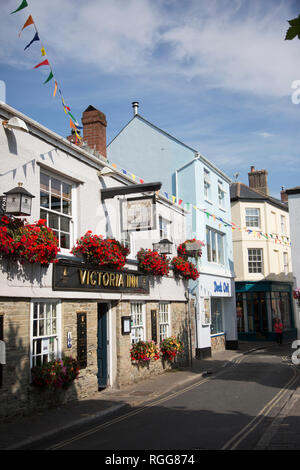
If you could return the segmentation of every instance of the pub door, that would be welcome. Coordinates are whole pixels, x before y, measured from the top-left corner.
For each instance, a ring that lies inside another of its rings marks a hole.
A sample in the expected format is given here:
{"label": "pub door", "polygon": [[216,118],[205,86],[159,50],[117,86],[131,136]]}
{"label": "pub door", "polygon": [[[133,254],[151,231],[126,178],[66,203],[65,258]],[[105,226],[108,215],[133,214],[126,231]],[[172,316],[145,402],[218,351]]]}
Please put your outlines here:
{"label": "pub door", "polygon": [[98,388],[101,389],[107,387],[107,372],[108,368],[107,359],[108,358],[107,351],[107,321],[109,306],[107,303],[98,303],[98,331],[97,350],[98,372],[97,376],[98,378]]}

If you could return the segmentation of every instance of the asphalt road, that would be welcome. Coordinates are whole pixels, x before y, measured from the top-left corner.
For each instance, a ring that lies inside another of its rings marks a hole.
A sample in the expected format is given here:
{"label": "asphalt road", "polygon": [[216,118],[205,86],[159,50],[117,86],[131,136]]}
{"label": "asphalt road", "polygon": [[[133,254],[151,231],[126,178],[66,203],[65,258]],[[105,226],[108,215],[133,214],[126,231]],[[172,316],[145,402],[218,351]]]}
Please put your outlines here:
{"label": "asphalt road", "polygon": [[263,350],[241,357],[235,362],[226,364],[218,374],[202,378],[197,382],[171,394],[157,398],[143,406],[130,408],[121,415],[112,416],[93,425],[87,425],[32,445],[31,449],[94,450],[180,450],[254,450],[263,436],[266,440],[269,427],[299,382],[299,371],[292,363],[290,357],[285,356],[284,348],[277,346],[270,349]]}

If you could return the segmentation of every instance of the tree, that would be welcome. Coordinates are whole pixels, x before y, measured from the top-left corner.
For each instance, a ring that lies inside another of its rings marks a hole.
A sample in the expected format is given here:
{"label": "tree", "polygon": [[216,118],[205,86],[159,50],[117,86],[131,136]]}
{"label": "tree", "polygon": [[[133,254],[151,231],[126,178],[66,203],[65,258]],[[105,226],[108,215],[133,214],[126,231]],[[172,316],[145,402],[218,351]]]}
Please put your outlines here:
{"label": "tree", "polygon": [[297,35],[299,40],[300,38],[300,13],[298,17],[291,20],[288,20],[289,25],[290,23],[290,28],[287,30],[285,40],[293,40]]}

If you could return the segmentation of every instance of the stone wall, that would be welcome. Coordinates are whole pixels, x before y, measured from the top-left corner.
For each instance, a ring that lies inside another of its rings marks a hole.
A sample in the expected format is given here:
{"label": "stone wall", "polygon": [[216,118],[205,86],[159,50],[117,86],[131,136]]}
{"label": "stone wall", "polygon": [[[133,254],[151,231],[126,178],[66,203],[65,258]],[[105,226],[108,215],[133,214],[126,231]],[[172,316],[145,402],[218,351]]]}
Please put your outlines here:
{"label": "stone wall", "polygon": [[[87,366],[80,370],[79,378],[66,390],[42,390],[30,384],[31,380],[30,371],[30,313],[31,303],[30,299],[13,300],[1,298],[0,303],[0,313],[4,320],[4,340],[6,347],[6,363],[2,368],[2,385],[0,385],[0,420],[7,419],[19,415],[25,415],[72,400],[89,397],[98,392],[97,336],[98,318],[96,301],[85,301],[65,300],[61,302],[61,348],[62,354],[77,358],[77,313],[87,313]],[[191,348],[194,356],[194,312],[193,307],[189,311],[186,302],[171,302],[171,334],[179,337],[184,342],[184,353],[173,363],[160,360],[151,362],[145,366],[138,366],[131,363],[130,355],[131,341],[130,334],[122,334],[121,325],[121,317],[130,315],[130,301],[123,301],[110,304],[110,311],[112,328],[109,339],[112,343],[111,347],[110,368],[114,373],[109,379],[111,386],[118,388],[143,380],[148,377],[164,373],[167,369],[189,364]],[[157,310],[157,343],[159,338],[158,302],[146,302],[146,330],[147,340],[152,340],[151,317],[151,310]],[[72,336],[71,348],[67,343],[68,331]],[[189,313],[191,321],[191,335],[189,335]]]}
{"label": "stone wall", "polygon": [[220,335],[212,337],[211,338],[211,348],[213,354],[213,352],[224,351],[225,349],[225,335]]}

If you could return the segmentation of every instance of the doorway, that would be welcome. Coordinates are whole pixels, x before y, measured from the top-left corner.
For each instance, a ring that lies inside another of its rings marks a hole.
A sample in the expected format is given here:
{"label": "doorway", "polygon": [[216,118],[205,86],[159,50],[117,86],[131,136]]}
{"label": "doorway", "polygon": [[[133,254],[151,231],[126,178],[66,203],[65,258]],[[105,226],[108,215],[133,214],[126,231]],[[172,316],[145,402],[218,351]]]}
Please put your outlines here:
{"label": "doorway", "polygon": [[102,389],[107,387],[108,377],[108,347],[107,330],[108,318],[109,304],[105,303],[98,303],[97,310],[98,315],[97,338],[97,355],[98,371],[97,375],[98,381],[98,388]]}
{"label": "doorway", "polygon": [[268,333],[268,319],[266,302],[265,293],[263,292],[253,293],[253,309],[254,329],[257,339],[263,338],[267,337]]}

